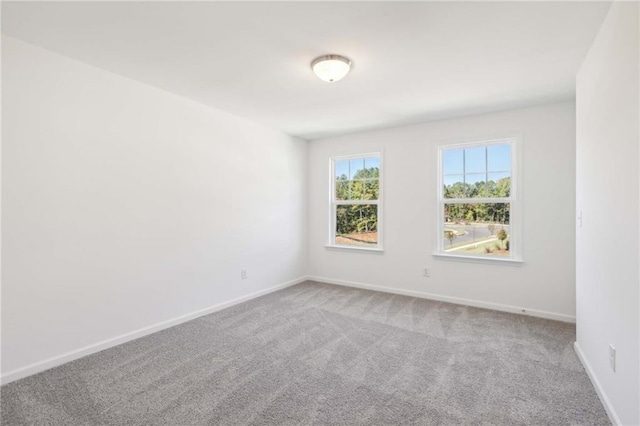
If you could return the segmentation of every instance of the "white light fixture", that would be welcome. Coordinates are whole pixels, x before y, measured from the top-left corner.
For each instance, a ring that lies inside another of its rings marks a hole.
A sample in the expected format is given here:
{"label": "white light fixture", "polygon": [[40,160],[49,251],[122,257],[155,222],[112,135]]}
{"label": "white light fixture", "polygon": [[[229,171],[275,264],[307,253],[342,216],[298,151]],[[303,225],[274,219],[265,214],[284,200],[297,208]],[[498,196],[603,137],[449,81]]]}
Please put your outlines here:
{"label": "white light fixture", "polygon": [[312,60],[311,67],[316,75],[322,80],[328,82],[335,82],[340,80],[346,76],[350,70],[351,62],[348,58],[339,55],[330,55],[325,55]]}

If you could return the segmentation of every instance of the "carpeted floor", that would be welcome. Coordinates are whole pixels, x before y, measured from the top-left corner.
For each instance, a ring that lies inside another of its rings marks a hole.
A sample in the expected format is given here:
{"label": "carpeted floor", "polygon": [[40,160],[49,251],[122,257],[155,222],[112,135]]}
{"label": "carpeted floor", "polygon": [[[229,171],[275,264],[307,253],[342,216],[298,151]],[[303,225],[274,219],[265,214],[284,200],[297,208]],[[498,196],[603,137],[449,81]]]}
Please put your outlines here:
{"label": "carpeted floor", "polygon": [[122,345],[1,387],[1,419],[3,425],[176,425],[209,424],[218,425],[393,424],[606,425],[610,424],[589,380],[573,350],[575,327],[569,324],[389,294],[307,282]]}

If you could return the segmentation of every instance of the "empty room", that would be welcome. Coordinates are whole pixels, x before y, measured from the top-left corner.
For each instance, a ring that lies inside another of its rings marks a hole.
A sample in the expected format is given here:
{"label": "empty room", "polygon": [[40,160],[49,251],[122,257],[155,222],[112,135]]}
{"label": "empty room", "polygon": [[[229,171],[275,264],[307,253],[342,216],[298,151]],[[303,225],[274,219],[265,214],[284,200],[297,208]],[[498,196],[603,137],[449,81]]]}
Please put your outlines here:
{"label": "empty room", "polygon": [[0,424],[14,425],[640,425],[640,3],[633,1],[473,1],[409,2],[3,1],[1,5],[1,352]]}

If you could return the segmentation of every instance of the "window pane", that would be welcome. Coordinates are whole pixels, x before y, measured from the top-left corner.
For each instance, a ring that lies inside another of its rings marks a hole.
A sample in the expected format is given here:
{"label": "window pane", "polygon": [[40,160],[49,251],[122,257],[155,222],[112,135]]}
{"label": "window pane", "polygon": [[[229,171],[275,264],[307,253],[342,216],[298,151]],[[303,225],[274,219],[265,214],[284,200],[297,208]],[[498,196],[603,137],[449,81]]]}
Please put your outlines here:
{"label": "window pane", "polygon": [[465,175],[465,183],[472,185],[473,185],[478,182],[485,182],[486,176],[487,175],[484,172],[480,173],[470,173]]}
{"label": "window pane", "polygon": [[443,150],[443,175],[449,175],[460,174],[464,173],[463,166],[463,149],[453,149],[449,150]]}
{"label": "window pane", "polygon": [[443,176],[443,190],[444,198],[465,198],[465,186],[463,182],[464,176],[462,175],[454,175],[450,176]]}
{"label": "window pane", "polygon": [[478,179],[473,183],[467,183],[467,198],[474,198],[487,197],[488,195],[487,187],[487,183],[483,180]]}
{"label": "window pane", "polygon": [[350,167],[350,180],[361,179],[365,177],[364,168],[364,158],[359,158],[357,159],[353,159],[349,161]]}
{"label": "window pane", "polygon": [[369,157],[365,158],[365,168],[367,171],[367,177],[370,178],[379,178],[380,162],[380,161],[379,157]]}
{"label": "window pane", "polygon": [[348,200],[349,198],[349,184],[350,182],[341,178],[341,179],[335,181],[336,186],[335,187],[335,194],[336,200]]}
{"label": "window pane", "polygon": [[488,186],[490,194],[489,197],[510,197],[510,172],[503,172],[501,173],[488,173]]}
{"label": "window pane", "polygon": [[485,146],[478,147],[465,149],[465,173],[486,172],[486,155],[485,157],[486,150]]}
{"label": "window pane", "polygon": [[338,160],[334,162],[335,176],[335,200],[359,200],[368,199],[377,200],[379,197],[379,183],[367,183],[367,182],[379,179],[380,169],[380,157],[363,157],[354,159]]}
{"label": "window pane", "polygon": [[465,185],[466,197],[471,198],[483,197],[486,192],[486,173],[471,173],[465,175]]}
{"label": "window pane", "polygon": [[453,254],[480,254],[490,256],[508,256],[510,252],[509,236],[510,232],[509,215],[510,203],[493,203],[477,204],[444,204],[444,214],[443,235],[445,252]]}
{"label": "window pane", "polygon": [[338,179],[348,180],[349,178],[349,160],[341,160],[335,162],[335,178]]}
{"label": "window pane", "polygon": [[336,208],[336,239],[335,243],[339,245],[355,246],[376,247],[378,240],[378,214],[377,205],[338,205]]}
{"label": "window pane", "polygon": [[351,181],[350,190],[350,200],[360,200],[364,199],[365,186],[364,181],[360,180],[353,180],[355,181]]}
{"label": "window pane", "polygon": [[379,181],[377,180],[367,180],[369,181],[365,181],[365,190],[364,199],[369,200],[378,200],[379,198]]}
{"label": "window pane", "polygon": [[488,163],[488,171],[511,171],[511,144],[504,144],[502,145],[491,145],[487,147]]}

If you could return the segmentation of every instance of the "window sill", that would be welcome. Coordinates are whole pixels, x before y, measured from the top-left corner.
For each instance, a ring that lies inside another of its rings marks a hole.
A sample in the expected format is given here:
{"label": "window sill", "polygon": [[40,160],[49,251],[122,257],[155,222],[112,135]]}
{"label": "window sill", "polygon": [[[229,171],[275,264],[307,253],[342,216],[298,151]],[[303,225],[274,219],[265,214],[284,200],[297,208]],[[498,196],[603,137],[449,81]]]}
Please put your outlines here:
{"label": "window sill", "polygon": [[381,254],[385,251],[381,248],[371,248],[354,246],[350,246],[334,245],[328,244],[324,247],[329,250],[346,251],[351,251],[368,252],[377,254]]}
{"label": "window sill", "polygon": [[490,264],[504,265],[515,266],[520,266],[524,263],[522,259],[510,258],[486,257],[480,256],[458,255],[442,253],[437,252],[432,254],[433,257],[437,259],[451,261],[458,261],[475,263]]}

